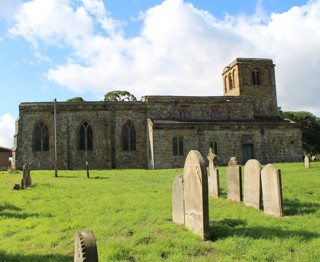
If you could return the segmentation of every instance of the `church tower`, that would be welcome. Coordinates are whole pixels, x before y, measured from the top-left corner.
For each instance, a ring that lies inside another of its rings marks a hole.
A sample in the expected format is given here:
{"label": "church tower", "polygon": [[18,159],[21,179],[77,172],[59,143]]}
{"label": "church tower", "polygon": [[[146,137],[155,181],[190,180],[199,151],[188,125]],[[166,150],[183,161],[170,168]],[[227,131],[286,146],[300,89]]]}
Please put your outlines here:
{"label": "church tower", "polygon": [[224,96],[251,96],[253,99],[255,116],[260,117],[273,117],[278,116],[275,76],[274,65],[272,59],[250,58],[238,58],[223,69]]}

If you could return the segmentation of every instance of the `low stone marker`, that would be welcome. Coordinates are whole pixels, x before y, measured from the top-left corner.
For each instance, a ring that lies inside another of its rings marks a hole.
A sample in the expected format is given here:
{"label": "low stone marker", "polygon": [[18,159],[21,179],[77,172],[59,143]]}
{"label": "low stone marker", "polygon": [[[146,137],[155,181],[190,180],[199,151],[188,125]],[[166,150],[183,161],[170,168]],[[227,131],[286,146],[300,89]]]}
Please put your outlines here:
{"label": "low stone marker", "polygon": [[283,208],[282,193],[281,172],[279,169],[271,164],[269,164],[263,168],[261,172],[262,191],[264,212],[266,214],[282,217],[283,215]]}
{"label": "low stone marker", "polygon": [[241,202],[242,200],[242,185],[241,170],[241,166],[238,165],[236,157],[231,157],[228,164],[227,171],[227,198],[232,201]]}
{"label": "low stone marker", "polygon": [[244,170],[244,204],[247,206],[251,206],[257,209],[261,209],[261,180],[260,176],[261,172],[261,166],[260,164],[257,160],[253,159],[249,159],[245,165]]}
{"label": "low stone marker", "polygon": [[25,163],[23,166],[23,177],[21,182],[22,188],[22,189],[27,187],[30,186],[31,186],[32,180],[31,181],[30,171],[30,167],[28,163]]}
{"label": "low stone marker", "polygon": [[180,225],[184,225],[185,223],[185,216],[184,197],[184,190],[183,175],[177,175],[174,180],[172,190],[172,219],[175,224]]}
{"label": "low stone marker", "polygon": [[82,230],[84,231],[80,231],[76,232],[75,237],[75,247],[74,258],[74,262],[97,262],[98,260],[98,254],[97,250],[96,239],[93,234],[94,233],[90,230]]}
{"label": "low stone marker", "polygon": [[204,160],[199,151],[195,150],[191,150],[188,154],[185,162],[183,175],[184,187],[185,213],[185,227],[191,231],[201,236],[205,239],[209,239],[209,219],[208,196],[208,184],[206,170]]}
{"label": "low stone marker", "polygon": [[209,194],[210,196],[218,198],[220,194],[219,193],[219,171],[216,167],[215,164],[215,160],[217,157],[212,148],[210,146],[209,151],[207,158],[209,161],[209,165],[207,170],[208,176],[208,188]]}
{"label": "low stone marker", "polygon": [[309,156],[306,155],[304,158],[304,162],[305,168],[310,168],[310,160]]}

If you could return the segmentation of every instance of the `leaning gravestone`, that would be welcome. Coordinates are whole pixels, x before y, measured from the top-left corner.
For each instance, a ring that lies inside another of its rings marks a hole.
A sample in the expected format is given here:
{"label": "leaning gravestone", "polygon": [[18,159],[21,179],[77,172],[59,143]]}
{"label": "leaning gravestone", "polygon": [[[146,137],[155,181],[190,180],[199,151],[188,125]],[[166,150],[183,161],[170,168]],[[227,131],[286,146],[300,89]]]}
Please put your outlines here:
{"label": "leaning gravestone", "polygon": [[282,192],[281,173],[280,169],[277,168],[271,164],[269,164],[261,170],[261,175],[262,189],[263,201],[264,213],[267,214],[276,216],[281,217],[283,216],[283,209]]}
{"label": "leaning gravestone", "polygon": [[227,168],[227,197],[228,199],[233,201],[240,202],[242,201],[242,187],[241,170],[241,166],[238,165],[236,157],[231,157]]}
{"label": "leaning gravestone", "polygon": [[96,240],[91,230],[82,230],[84,231],[80,231],[76,232],[75,237],[75,245],[74,262],[97,262],[98,260],[98,254],[97,249]]}
{"label": "leaning gravestone", "polygon": [[31,186],[31,181],[32,183],[30,173],[30,165],[27,163],[26,162],[23,166],[23,177],[21,182],[22,186],[22,188],[27,188],[25,187]]}
{"label": "leaning gravestone", "polygon": [[209,165],[207,173],[208,173],[208,185],[209,195],[218,198],[219,196],[219,170],[216,168],[215,164],[215,160],[217,157],[212,148],[210,146],[209,151],[207,158],[209,161]]}
{"label": "leaning gravestone", "polygon": [[306,168],[310,168],[310,160],[309,156],[306,155],[304,158],[305,169]]}
{"label": "leaning gravestone", "polygon": [[261,181],[260,177],[261,171],[261,167],[260,163],[256,160],[252,159],[247,161],[244,168],[244,204],[247,206],[251,206],[257,209],[261,209]]}
{"label": "leaning gravestone", "polygon": [[191,231],[201,236],[205,239],[209,239],[209,219],[208,196],[208,184],[206,170],[203,157],[201,155],[198,150],[191,150],[188,154],[185,162],[183,175],[184,187],[185,213],[185,226]]}
{"label": "leaning gravestone", "polygon": [[185,223],[184,219],[185,214],[184,201],[184,190],[183,175],[177,175],[174,180],[172,190],[172,218],[174,223],[178,225],[184,225]]}

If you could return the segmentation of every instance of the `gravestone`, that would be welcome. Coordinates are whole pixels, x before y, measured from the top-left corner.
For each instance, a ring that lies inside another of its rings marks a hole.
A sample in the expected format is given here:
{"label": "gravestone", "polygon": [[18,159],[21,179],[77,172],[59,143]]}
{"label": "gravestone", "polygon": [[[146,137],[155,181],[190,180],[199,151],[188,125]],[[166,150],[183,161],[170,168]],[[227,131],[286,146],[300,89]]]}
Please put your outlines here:
{"label": "gravestone", "polygon": [[254,159],[249,159],[245,165],[244,170],[244,204],[247,206],[251,206],[257,209],[261,209],[261,180],[260,176],[261,172],[261,166],[259,162],[258,161]]}
{"label": "gravestone", "polygon": [[310,168],[310,160],[309,156],[306,155],[304,158],[305,169],[306,168]]}
{"label": "gravestone", "polygon": [[22,188],[27,188],[25,187],[31,186],[31,181],[32,183],[30,173],[30,167],[28,163],[25,163],[23,166],[23,177],[21,182],[22,186]]}
{"label": "gravestone", "polygon": [[84,231],[80,231],[76,232],[75,237],[75,247],[74,258],[74,262],[97,262],[98,260],[98,254],[96,242],[96,238],[94,236],[92,231],[90,230],[82,230]]}
{"label": "gravestone", "polygon": [[208,184],[206,170],[203,157],[201,155],[198,150],[191,150],[188,154],[185,162],[183,175],[184,187],[185,213],[185,227],[191,231],[201,236],[205,239],[209,239],[209,219],[208,196]]}
{"label": "gravestone", "polygon": [[231,157],[228,164],[227,171],[227,197],[228,199],[233,201],[240,202],[242,201],[242,187],[241,170],[241,166],[238,165],[236,157]]}
{"label": "gravestone", "polygon": [[209,195],[215,197],[219,198],[219,171],[216,167],[215,164],[215,160],[217,157],[212,148],[211,146],[209,149],[209,152],[207,158],[209,161],[209,166],[207,170],[208,176],[208,187]]}
{"label": "gravestone", "polygon": [[262,169],[261,173],[262,191],[263,201],[264,213],[267,214],[276,216],[281,217],[283,216],[283,210],[282,191],[281,174],[281,170],[271,164],[269,164]]}
{"label": "gravestone", "polygon": [[174,180],[172,190],[172,219],[175,224],[180,225],[184,225],[185,223],[184,219],[185,219],[184,197],[184,190],[183,175],[177,175]]}

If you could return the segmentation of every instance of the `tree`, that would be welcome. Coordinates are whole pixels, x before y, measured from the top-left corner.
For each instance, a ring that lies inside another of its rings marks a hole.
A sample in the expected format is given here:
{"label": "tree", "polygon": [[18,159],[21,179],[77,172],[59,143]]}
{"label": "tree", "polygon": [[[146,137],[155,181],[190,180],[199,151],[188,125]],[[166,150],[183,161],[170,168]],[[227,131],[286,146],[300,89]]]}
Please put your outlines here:
{"label": "tree", "polygon": [[132,94],[127,91],[115,90],[116,91],[111,91],[107,93],[104,97],[104,101],[137,101],[136,97]]}
{"label": "tree", "polygon": [[313,156],[320,153],[320,119],[315,116],[311,113],[302,111],[298,112],[280,112],[280,115],[285,118],[287,118],[293,121],[301,124],[302,132],[302,139],[303,149],[305,153]]}
{"label": "tree", "polygon": [[73,97],[75,98],[71,98],[67,100],[65,101],[67,102],[84,102],[85,100],[81,97]]}

